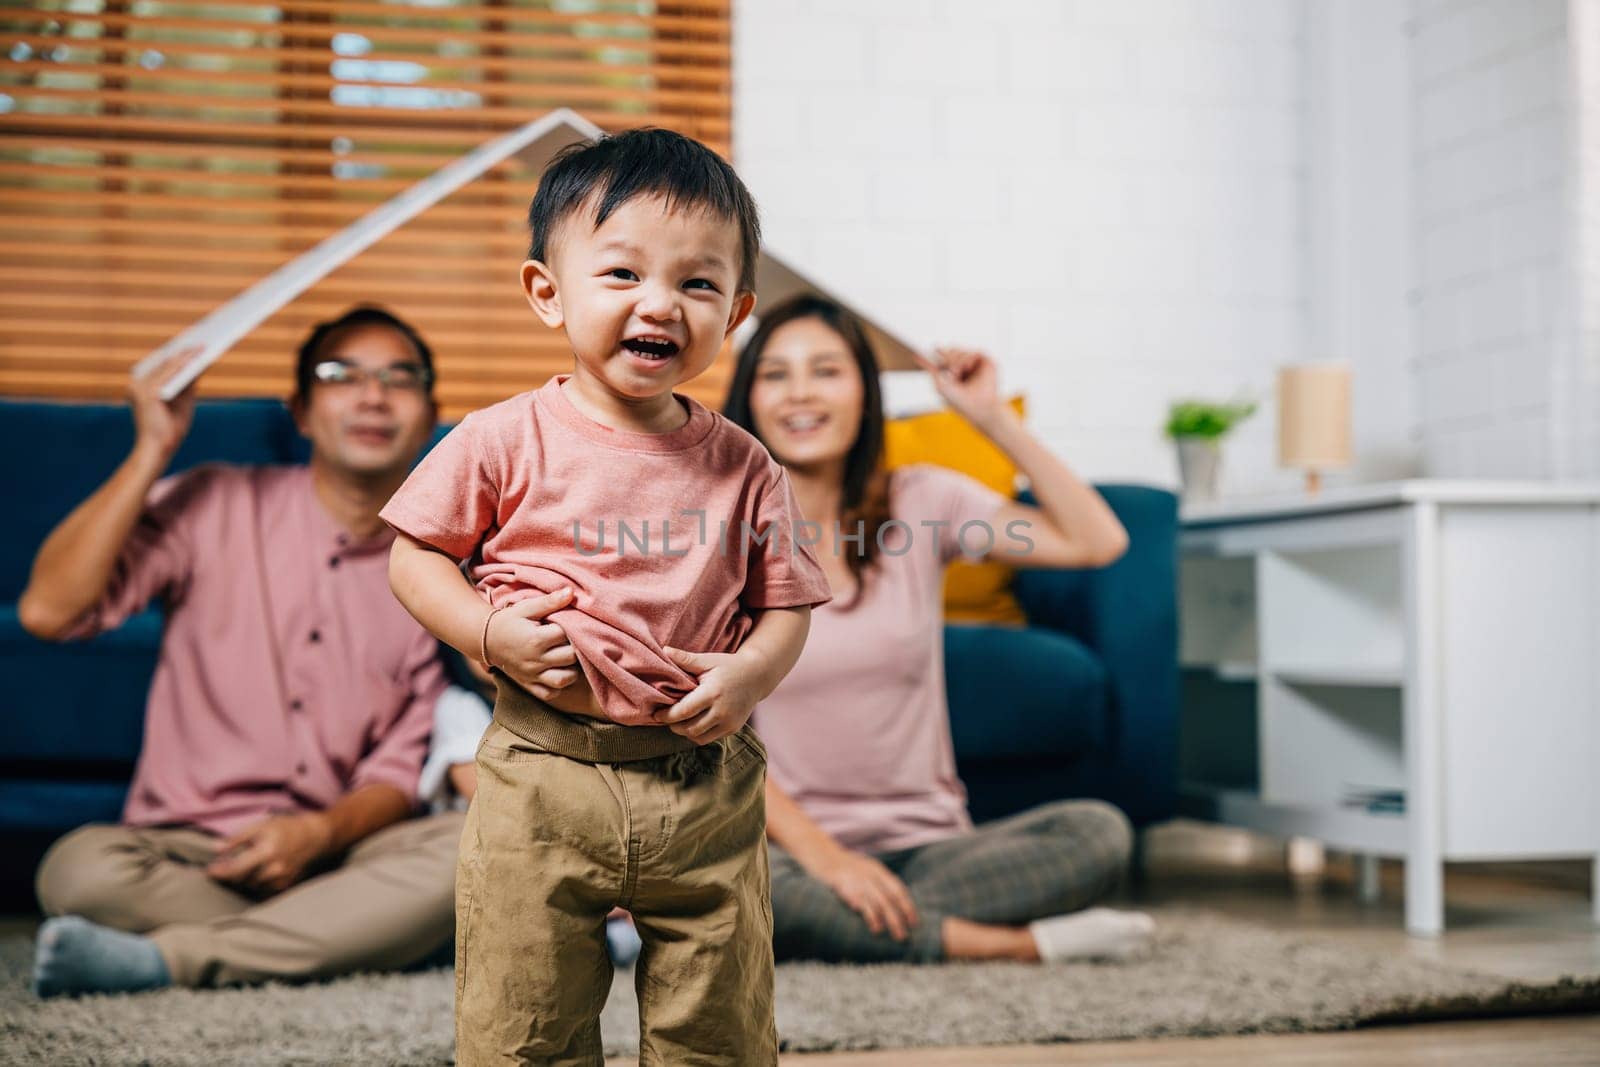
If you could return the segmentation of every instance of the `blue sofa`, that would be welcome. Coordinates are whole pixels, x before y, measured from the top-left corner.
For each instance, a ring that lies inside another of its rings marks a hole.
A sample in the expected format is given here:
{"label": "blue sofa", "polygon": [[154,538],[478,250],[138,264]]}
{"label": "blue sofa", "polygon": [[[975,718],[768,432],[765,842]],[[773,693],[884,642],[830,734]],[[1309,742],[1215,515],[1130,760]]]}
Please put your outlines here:
{"label": "blue sofa", "polygon": [[[1032,625],[1024,630],[951,625],[946,631],[947,674],[958,763],[980,821],[1067,796],[1099,796],[1116,802],[1140,825],[1175,812],[1177,718],[1175,563],[1176,509],[1172,494],[1142,486],[1101,486],[1106,498],[1130,531],[1132,548],[1124,558],[1104,571],[1022,571],[1015,589]],[[117,819],[141,740],[143,708],[162,625],[158,610],[145,611],[112,633],[78,644],[42,644],[21,631],[16,606],[36,550],[53,525],[108,476],[132,444],[131,416],[122,405],[0,400],[0,496],[10,504],[0,546],[0,672],[7,695],[0,719],[0,829],[10,880],[23,884],[30,865],[23,856],[82,822]],[[208,461],[251,463],[304,462],[307,450],[282,404],[269,399],[202,402],[173,470]]]}

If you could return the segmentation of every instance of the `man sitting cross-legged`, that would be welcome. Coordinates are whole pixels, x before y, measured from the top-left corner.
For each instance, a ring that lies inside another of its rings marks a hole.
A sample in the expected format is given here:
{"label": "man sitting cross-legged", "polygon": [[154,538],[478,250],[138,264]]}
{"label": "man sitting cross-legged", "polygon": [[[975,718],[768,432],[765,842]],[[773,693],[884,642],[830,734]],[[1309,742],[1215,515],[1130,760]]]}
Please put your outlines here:
{"label": "man sitting cross-legged", "polygon": [[43,639],[75,639],[110,629],[155,598],[166,607],[166,625],[148,701],[143,747],[120,825],[85,826],[54,844],[37,873],[38,897],[50,918],[40,930],[34,982],[40,995],[313,978],[414,964],[451,940],[459,813],[414,818],[416,785],[437,700],[445,685],[436,643],[390,596],[385,572],[393,535],[377,515],[413,463],[435,423],[431,354],[412,328],[378,308],[359,308],[315,330],[300,352],[292,412],[313,446],[310,467],[206,466],[157,482],[190,426],[194,387],[168,404],[158,392],[181,358],[130,387],[137,436],[131,453],[109,480],[61,523],[41,547],[19,609],[24,627]]}

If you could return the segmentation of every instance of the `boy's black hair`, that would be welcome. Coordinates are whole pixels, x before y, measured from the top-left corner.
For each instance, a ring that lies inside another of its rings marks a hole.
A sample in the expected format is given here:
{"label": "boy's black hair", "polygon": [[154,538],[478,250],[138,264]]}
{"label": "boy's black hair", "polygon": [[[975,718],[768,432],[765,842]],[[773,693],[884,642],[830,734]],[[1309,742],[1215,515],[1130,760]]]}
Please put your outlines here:
{"label": "boy's black hair", "polygon": [[602,225],[619,207],[641,195],[663,196],[668,207],[699,207],[740,226],[740,289],[753,291],[760,244],[760,224],[754,200],[732,167],[704,144],[672,131],[646,127],[571,145],[556,155],[543,174],[528,213],[531,242],[528,258],[546,263],[550,238],[558,226],[595,199],[595,227]]}
{"label": "boy's black hair", "polygon": [[313,369],[323,358],[324,350],[335,336],[350,328],[369,325],[380,325],[391,329],[405,338],[413,346],[418,360],[427,371],[427,393],[431,398],[434,381],[434,363],[431,349],[412,326],[384,308],[374,305],[356,305],[336,319],[317,324],[299,350],[297,358],[295,397],[305,400],[314,382]]}

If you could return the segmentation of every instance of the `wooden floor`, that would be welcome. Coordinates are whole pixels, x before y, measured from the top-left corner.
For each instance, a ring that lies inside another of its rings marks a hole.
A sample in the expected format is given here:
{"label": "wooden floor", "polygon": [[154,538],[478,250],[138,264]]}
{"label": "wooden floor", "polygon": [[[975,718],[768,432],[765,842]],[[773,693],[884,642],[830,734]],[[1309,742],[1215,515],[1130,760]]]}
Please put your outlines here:
{"label": "wooden floor", "polygon": [[[1145,837],[1146,877],[1118,906],[1195,906],[1311,935],[1363,942],[1380,951],[1419,955],[1514,978],[1540,979],[1575,973],[1600,973],[1600,931],[1591,920],[1588,864],[1452,865],[1446,873],[1447,931],[1441,938],[1413,938],[1404,934],[1400,866],[1383,864],[1381,900],[1369,905],[1355,900],[1353,868],[1347,857],[1330,856],[1319,870],[1290,874],[1281,844],[1233,830],[1179,823],[1154,830]],[[1104,1064],[1131,1067],[1177,1067],[1188,1064],[1247,1064],[1265,1067],[1319,1067],[1337,1064],[1511,1067],[1515,1065],[1600,1065],[1600,1014],[1385,1027],[1342,1033],[1080,1043],[1046,1046],[922,1049],[859,1053],[785,1055],[784,1067],[916,1067]],[[620,1067],[633,1061],[617,1058],[607,1063]]]}
{"label": "wooden floor", "polygon": [[1345,1033],[1081,1043],[1068,1045],[895,1051],[874,1053],[791,1055],[781,1058],[785,1067],[964,1067],[1040,1067],[1044,1065],[1115,1065],[1119,1067],[1187,1067],[1191,1065],[1264,1065],[1290,1067],[1510,1067],[1532,1063],[1546,1067],[1591,1067],[1600,1062],[1600,1016],[1571,1016],[1558,1018],[1434,1024],[1370,1029]]}
{"label": "wooden floor", "polygon": [[1405,934],[1403,922],[1403,867],[1396,861],[1382,863],[1380,901],[1363,905],[1354,895],[1355,870],[1349,857],[1332,855],[1320,872],[1296,876],[1285,870],[1283,844],[1245,832],[1193,823],[1177,823],[1152,830],[1147,845],[1147,878],[1127,904],[1192,905],[1275,926],[1366,943],[1376,949],[1421,956],[1512,978],[1548,979],[1574,973],[1600,973],[1600,928],[1593,923],[1589,890],[1589,862],[1507,865],[1451,864],[1446,873],[1446,933],[1440,938],[1414,938]]}

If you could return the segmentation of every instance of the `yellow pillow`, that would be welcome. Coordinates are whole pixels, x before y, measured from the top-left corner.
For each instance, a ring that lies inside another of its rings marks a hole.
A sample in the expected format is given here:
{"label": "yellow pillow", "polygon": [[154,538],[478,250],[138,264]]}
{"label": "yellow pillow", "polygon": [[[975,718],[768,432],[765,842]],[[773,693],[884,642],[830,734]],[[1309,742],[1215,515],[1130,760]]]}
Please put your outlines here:
{"label": "yellow pillow", "polygon": [[[1008,457],[957,413],[947,410],[887,421],[885,432],[885,463],[891,469],[917,463],[930,463],[956,470],[1008,497],[1015,495],[1017,470]],[[1007,565],[988,561],[973,563],[958,559],[947,566],[944,587],[945,616],[948,621],[1019,625],[1025,622],[1025,615],[1010,590],[1014,571]],[[1020,417],[1025,413],[1024,399],[1019,394],[1008,402]]]}

